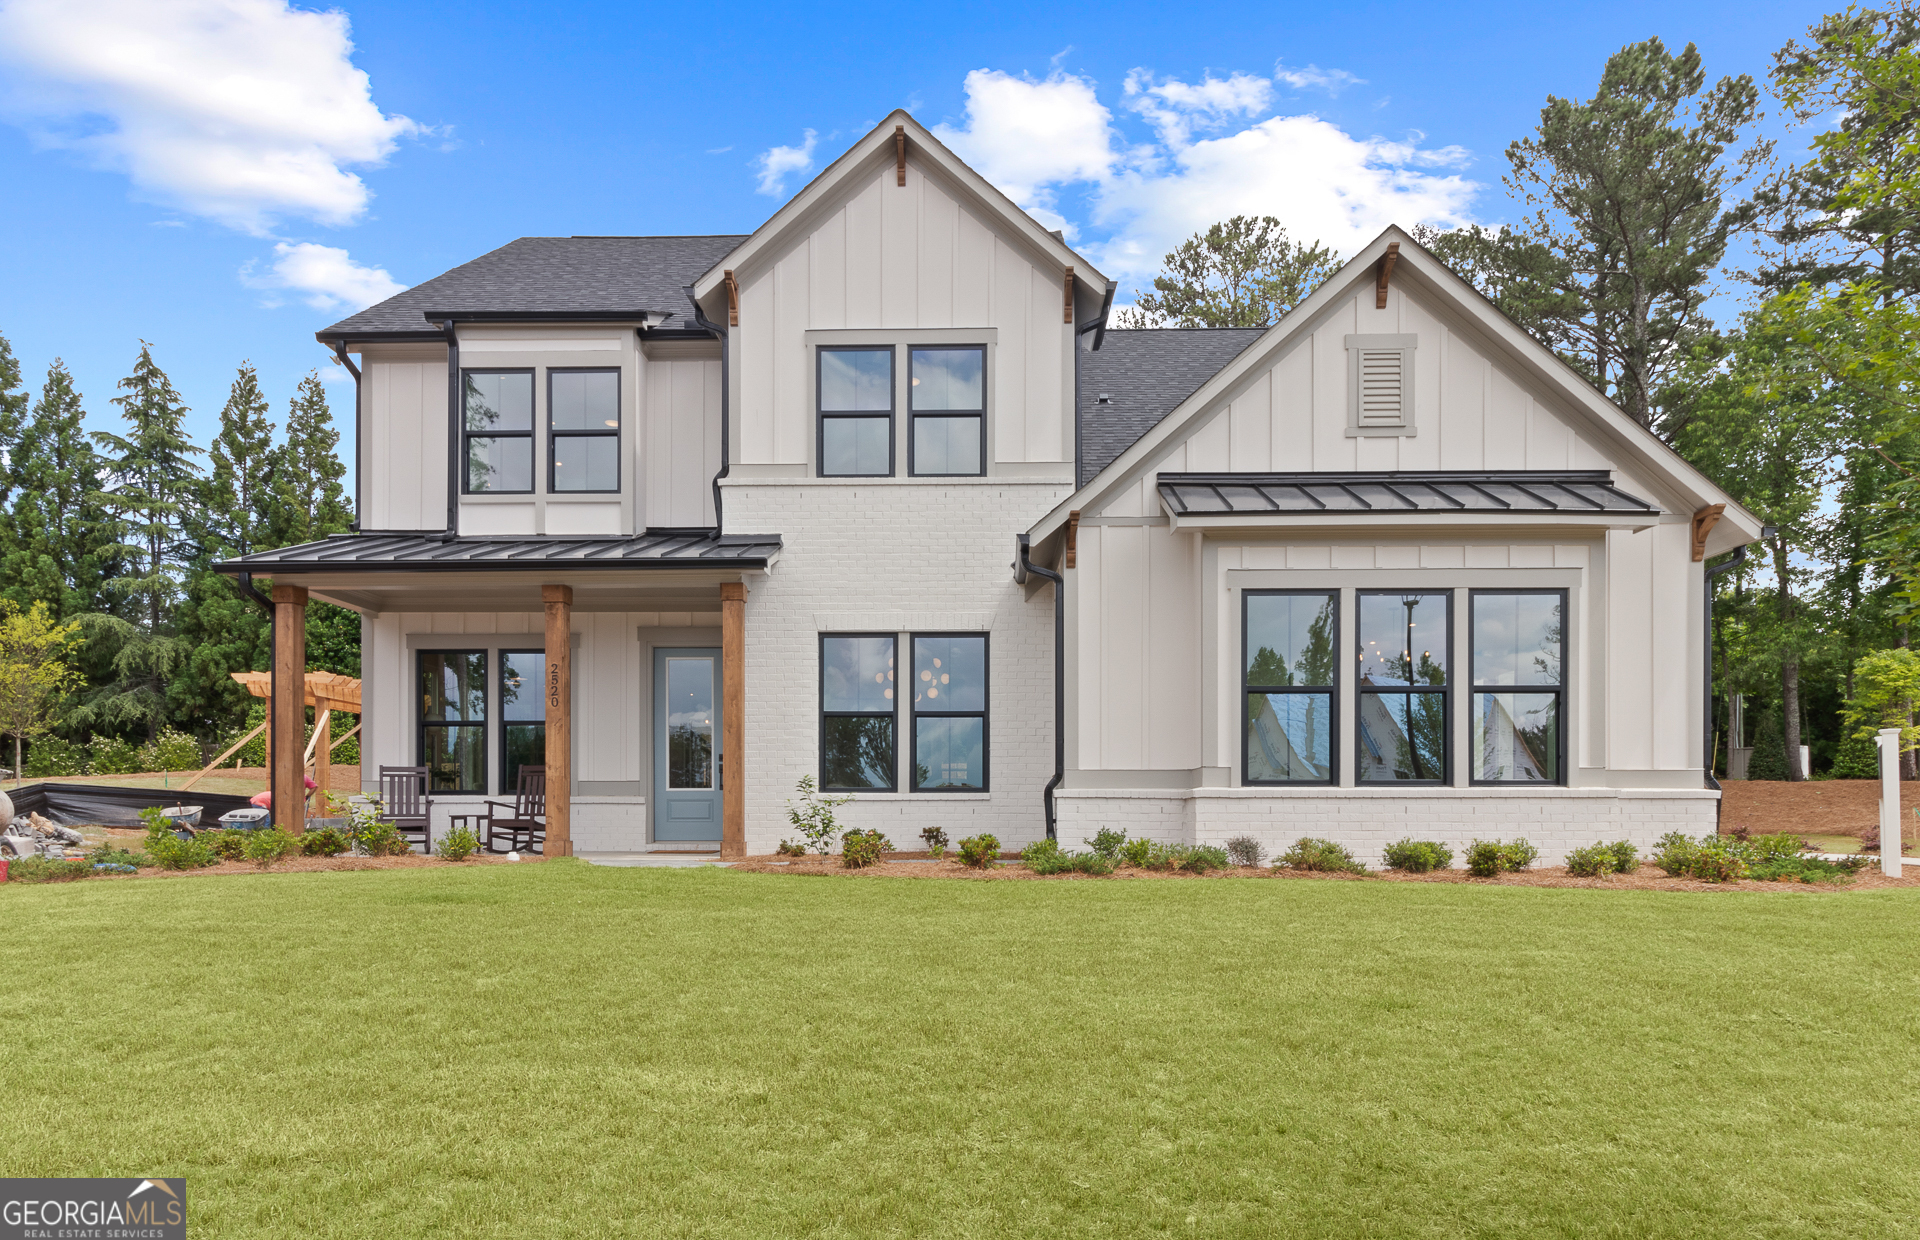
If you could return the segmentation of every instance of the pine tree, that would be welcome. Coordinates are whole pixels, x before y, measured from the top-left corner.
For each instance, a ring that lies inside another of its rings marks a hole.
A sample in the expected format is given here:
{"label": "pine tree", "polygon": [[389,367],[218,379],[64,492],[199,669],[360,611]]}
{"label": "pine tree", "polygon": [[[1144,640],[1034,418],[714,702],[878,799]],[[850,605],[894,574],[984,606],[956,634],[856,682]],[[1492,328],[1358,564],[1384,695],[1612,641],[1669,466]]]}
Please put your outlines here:
{"label": "pine tree", "polygon": [[312,372],[301,381],[288,411],[286,439],[275,455],[272,510],[267,527],[273,548],[315,541],[349,530],[353,516],[340,481],[346,471],[336,452],[339,439],[318,372]]}
{"label": "pine tree", "polygon": [[276,461],[268,403],[260,391],[256,373],[250,362],[241,364],[221,414],[220,429],[210,449],[211,471],[200,487],[200,503],[195,523],[200,552],[211,560],[246,555],[263,548]]}
{"label": "pine tree", "polygon": [[1118,312],[1115,328],[1186,327],[1266,327],[1277,321],[1339,269],[1339,255],[1318,243],[1293,243],[1278,218],[1237,216],[1193,235],[1164,257],[1162,273],[1154,278],[1154,293],[1135,292],[1135,304]]}
{"label": "pine tree", "polygon": [[1789,778],[1785,740],[1780,709],[1776,706],[1761,712],[1754,734],[1747,775],[1750,780],[1784,781]]}
{"label": "pine tree", "polygon": [[128,540],[121,548],[135,562],[126,574],[111,580],[112,589],[142,601],[147,633],[161,634],[180,585],[176,557],[183,549],[183,522],[196,493],[200,467],[190,458],[203,452],[189,438],[183,424],[187,410],[168,378],[153,360],[150,343],[144,341],[133,373],[118,384],[127,395],[115,397],[130,431],[125,435],[94,431],[93,440],[113,454],[107,463],[111,485],[100,491],[101,500],[128,521]]}
{"label": "pine tree", "polygon": [[15,479],[14,468],[19,448],[19,440],[27,419],[31,402],[30,394],[21,385],[22,371],[6,338],[0,334],[0,450],[6,454],[5,466],[0,469],[0,508],[9,507],[13,498]]}
{"label": "pine tree", "polygon": [[102,465],[83,428],[83,401],[62,361],[56,359],[9,462],[17,497],[5,517],[5,558],[0,560],[0,592],[25,609],[38,600],[61,620],[111,607],[105,583],[120,572],[120,524],[98,498]]}

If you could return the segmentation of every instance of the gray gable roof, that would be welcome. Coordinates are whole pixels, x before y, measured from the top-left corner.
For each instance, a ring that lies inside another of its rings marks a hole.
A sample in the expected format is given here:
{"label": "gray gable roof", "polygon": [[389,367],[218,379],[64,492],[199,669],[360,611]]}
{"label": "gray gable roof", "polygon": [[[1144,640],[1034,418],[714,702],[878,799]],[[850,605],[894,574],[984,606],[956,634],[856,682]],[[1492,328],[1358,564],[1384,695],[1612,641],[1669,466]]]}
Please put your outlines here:
{"label": "gray gable roof", "polygon": [[1081,461],[1077,485],[1084,485],[1267,330],[1263,328],[1162,328],[1148,329],[1106,330],[1100,349],[1080,354],[1079,407],[1081,430]]}
{"label": "gray gable roof", "polygon": [[539,315],[600,314],[649,310],[679,314],[674,326],[691,315],[683,289],[747,238],[737,235],[663,237],[524,237],[350,316],[316,334],[320,339],[435,332],[422,312],[442,311],[466,314],[530,313]]}

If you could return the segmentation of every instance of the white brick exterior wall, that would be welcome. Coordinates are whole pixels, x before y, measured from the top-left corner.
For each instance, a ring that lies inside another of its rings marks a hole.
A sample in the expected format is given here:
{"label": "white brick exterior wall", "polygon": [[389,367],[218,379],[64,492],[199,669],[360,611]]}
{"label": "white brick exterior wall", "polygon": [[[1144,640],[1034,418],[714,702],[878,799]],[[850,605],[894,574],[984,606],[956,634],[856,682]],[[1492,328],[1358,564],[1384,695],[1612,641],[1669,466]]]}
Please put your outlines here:
{"label": "white brick exterior wall", "polygon": [[[1012,849],[1045,836],[1041,792],[1053,772],[1053,598],[1050,586],[1028,598],[1012,578],[1014,536],[1069,492],[1065,483],[996,478],[942,483],[913,480],[744,482],[724,487],[725,517],[729,532],[778,532],[786,547],[771,574],[750,579],[746,611],[746,846],[750,853],[770,853],[781,838],[796,838],[784,808],[801,776],[819,772],[819,634],[825,631],[985,631],[989,633],[989,792],[982,794],[905,792],[912,717],[904,708],[897,717],[901,792],[860,795],[837,815],[846,826],[880,828],[898,849],[919,849],[922,827],[941,825],[951,840],[988,830]],[[902,635],[898,666],[911,669],[911,651]]]}
{"label": "white brick exterior wall", "polygon": [[1540,850],[1539,865],[1560,865],[1570,849],[1600,841],[1628,840],[1646,854],[1661,835],[1676,830],[1697,836],[1715,831],[1718,794],[1710,791],[1582,789],[1498,790],[1431,789],[1415,795],[1353,789],[1333,789],[1297,794],[1261,789],[1203,789],[1191,791],[1080,790],[1063,790],[1057,795],[1059,839],[1064,847],[1076,848],[1103,826],[1124,830],[1131,836],[1178,842],[1221,845],[1234,836],[1253,835],[1274,856],[1302,836],[1324,837],[1346,846],[1368,867],[1382,868],[1384,846],[1405,837],[1442,842],[1460,854],[1472,840],[1526,838]]}

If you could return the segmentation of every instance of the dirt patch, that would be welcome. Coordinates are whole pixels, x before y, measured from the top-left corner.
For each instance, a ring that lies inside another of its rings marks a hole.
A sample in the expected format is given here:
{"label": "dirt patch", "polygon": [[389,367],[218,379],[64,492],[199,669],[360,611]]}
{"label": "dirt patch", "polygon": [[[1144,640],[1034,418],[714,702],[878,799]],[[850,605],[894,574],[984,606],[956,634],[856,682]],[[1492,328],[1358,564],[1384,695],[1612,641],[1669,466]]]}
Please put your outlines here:
{"label": "dirt patch", "polygon": [[1266,868],[1234,868],[1201,875],[1121,868],[1106,878],[1074,873],[1041,876],[1017,864],[976,871],[951,860],[926,863],[889,861],[854,871],[842,867],[837,857],[792,859],[758,855],[731,864],[734,870],[793,876],[926,879],[939,878],[984,881],[1112,881],[1121,880],[1216,881],[1235,880],[1442,883],[1507,886],[1599,888],[1624,890],[1701,891],[1756,890],[1768,891],[1805,890],[1825,891],[1868,890],[1890,887],[1920,887],[1920,866],[1901,879],[1886,878],[1875,868],[1863,871],[1847,883],[1827,884],[1746,881],[1719,884],[1669,877],[1655,867],[1643,865],[1635,873],[1601,878],[1574,877],[1563,867],[1544,867],[1489,879],[1472,878],[1462,869],[1419,874],[1389,871],[1363,875],[1312,873]]}
{"label": "dirt patch", "polygon": [[[1864,829],[1878,828],[1879,786],[1878,780],[1760,781],[1724,781],[1721,817],[1721,833],[1731,833],[1741,825],[1755,834],[1790,833],[1805,835],[1843,835],[1857,838]],[[1901,789],[1905,842],[1909,850],[1920,841],[1920,825],[1910,811],[1920,806],[1920,782],[1902,782]]]}

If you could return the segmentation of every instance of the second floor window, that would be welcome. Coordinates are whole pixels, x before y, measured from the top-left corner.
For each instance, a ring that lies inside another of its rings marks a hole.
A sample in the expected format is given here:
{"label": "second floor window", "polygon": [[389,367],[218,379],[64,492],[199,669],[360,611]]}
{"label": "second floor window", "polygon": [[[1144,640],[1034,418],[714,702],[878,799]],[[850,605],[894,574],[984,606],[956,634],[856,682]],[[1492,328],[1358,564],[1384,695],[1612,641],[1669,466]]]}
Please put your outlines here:
{"label": "second floor window", "polygon": [[529,371],[463,371],[465,491],[469,493],[524,493],[533,491],[533,373]]}
{"label": "second floor window", "polygon": [[976,476],[984,473],[985,439],[985,348],[980,346],[911,349],[910,415],[910,473],[919,476]]}
{"label": "second floor window", "polygon": [[894,351],[891,347],[841,348],[821,347],[817,352],[818,409],[819,413],[818,452],[820,476],[889,476],[893,473]]}
{"label": "second floor window", "polygon": [[549,492],[617,492],[620,488],[620,372],[616,369],[548,370],[550,438],[549,447]]}

